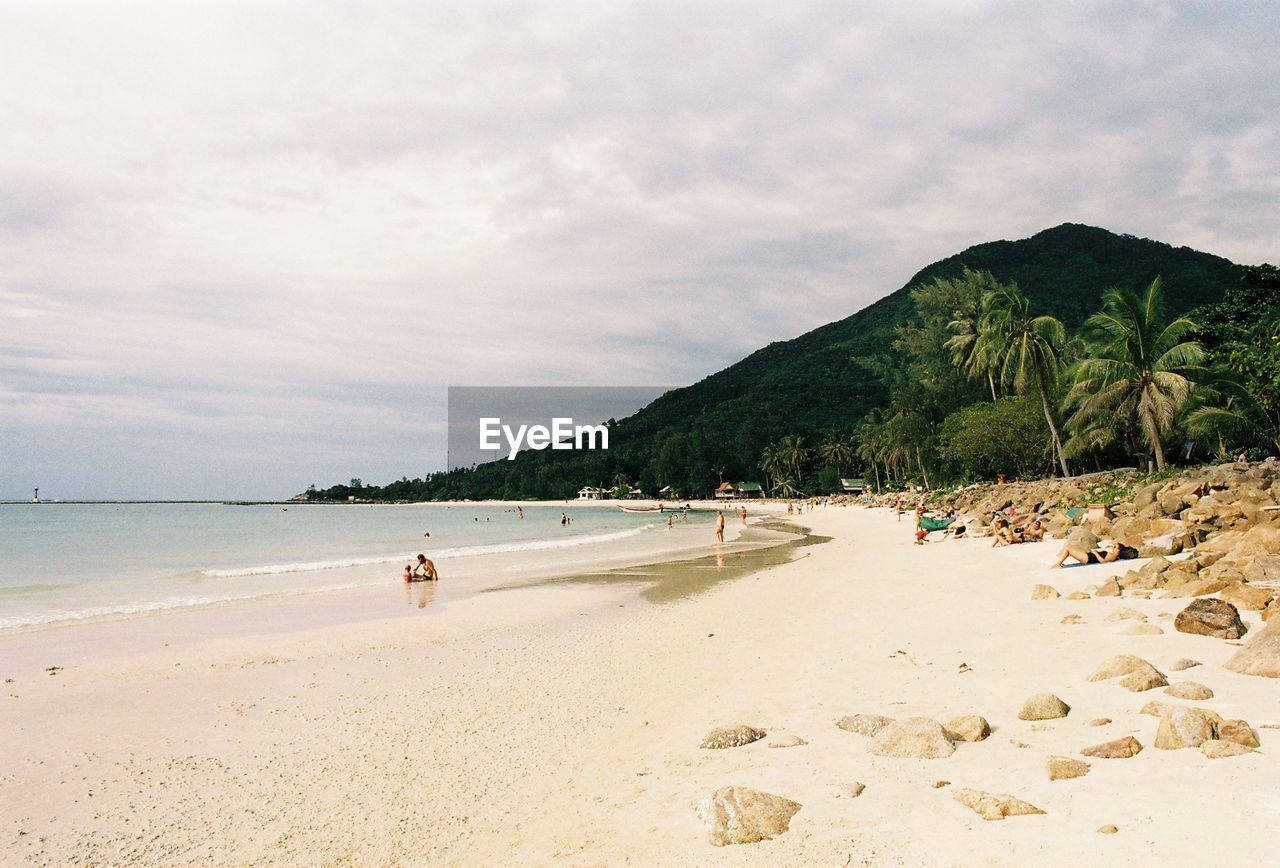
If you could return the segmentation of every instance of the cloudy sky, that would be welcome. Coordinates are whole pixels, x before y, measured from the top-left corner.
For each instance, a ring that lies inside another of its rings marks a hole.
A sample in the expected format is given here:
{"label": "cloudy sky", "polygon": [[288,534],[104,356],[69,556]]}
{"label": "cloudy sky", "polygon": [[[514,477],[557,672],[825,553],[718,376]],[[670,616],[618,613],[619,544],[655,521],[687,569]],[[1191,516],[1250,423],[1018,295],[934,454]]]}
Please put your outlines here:
{"label": "cloudy sky", "polygon": [[288,496],[313,482],[386,481],[443,467],[446,386],[688,384],[760,347],[848,314],[899,286],[924,264],[980,241],[1023,237],[1065,221],[1084,222],[1256,263],[1280,258],[1280,3],[583,3],[79,2],[15,0],[0,5],[0,497],[148,497]]}

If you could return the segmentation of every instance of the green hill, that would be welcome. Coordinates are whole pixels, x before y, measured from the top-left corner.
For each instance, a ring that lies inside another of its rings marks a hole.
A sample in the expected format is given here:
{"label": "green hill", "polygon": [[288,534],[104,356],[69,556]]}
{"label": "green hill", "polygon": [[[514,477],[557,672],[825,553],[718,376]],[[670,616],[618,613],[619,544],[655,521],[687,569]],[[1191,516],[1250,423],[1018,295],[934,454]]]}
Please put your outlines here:
{"label": "green hill", "polygon": [[[1022,240],[983,243],[924,267],[900,288],[858,312],[787,341],[773,343],[693,385],[668,392],[632,417],[619,421],[609,453],[526,452],[512,462],[503,461],[354,493],[375,498],[432,499],[498,497],[566,497],[583,484],[610,485],[617,474],[656,490],[659,482],[672,482],[685,497],[706,494],[722,476],[734,480],[760,477],[757,463],[763,448],[785,434],[801,434],[812,444],[830,430],[850,431],[868,412],[887,403],[889,375],[897,361],[893,343],[896,328],[916,316],[909,289],[937,278],[959,277],[963,268],[991,272],[1000,282],[1016,282],[1030,300],[1034,312],[1053,314],[1073,329],[1099,307],[1102,291],[1112,286],[1145,287],[1156,275],[1163,278],[1168,313],[1177,314],[1217,300],[1241,280],[1232,263],[1219,256],[1078,224],[1062,224]],[[345,499],[348,490],[340,486],[330,491]]]}

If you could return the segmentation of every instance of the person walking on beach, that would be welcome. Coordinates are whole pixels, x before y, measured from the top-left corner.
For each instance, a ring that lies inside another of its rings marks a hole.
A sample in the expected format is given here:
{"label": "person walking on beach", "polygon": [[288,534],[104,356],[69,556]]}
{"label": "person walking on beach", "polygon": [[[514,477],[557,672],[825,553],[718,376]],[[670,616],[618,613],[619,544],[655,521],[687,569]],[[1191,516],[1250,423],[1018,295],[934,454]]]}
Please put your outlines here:
{"label": "person walking on beach", "polygon": [[720,511],[717,515],[715,530],[716,538],[719,543],[723,543],[724,539],[724,533],[725,525],[724,512]]}

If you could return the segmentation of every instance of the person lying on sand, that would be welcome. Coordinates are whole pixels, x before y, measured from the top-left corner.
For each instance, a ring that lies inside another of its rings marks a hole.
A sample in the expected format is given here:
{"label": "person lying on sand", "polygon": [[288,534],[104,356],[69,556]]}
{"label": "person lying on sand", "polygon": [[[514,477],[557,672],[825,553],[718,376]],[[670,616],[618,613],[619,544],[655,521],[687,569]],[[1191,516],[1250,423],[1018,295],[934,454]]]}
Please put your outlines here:
{"label": "person lying on sand", "polygon": [[1051,568],[1061,568],[1068,557],[1082,564],[1110,563],[1120,559],[1129,559],[1137,556],[1137,551],[1116,541],[1101,541],[1097,549],[1086,549],[1078,544],[1069,542],[1062,551],[1057,562]]}
{"label": "person lying on sand", "polygon": [[1022,542],[1038,542],[1043,540],[1045,533],[1041,520],[1037,519],[1021,531]]}
{"label": "person lying on sand", "polygon": [[407,580],[412,581],[433,581],[438,580],[438,572],[433,562],[426,558],[424,554],[417,555],[418,562],[413,568],[411,575]]}

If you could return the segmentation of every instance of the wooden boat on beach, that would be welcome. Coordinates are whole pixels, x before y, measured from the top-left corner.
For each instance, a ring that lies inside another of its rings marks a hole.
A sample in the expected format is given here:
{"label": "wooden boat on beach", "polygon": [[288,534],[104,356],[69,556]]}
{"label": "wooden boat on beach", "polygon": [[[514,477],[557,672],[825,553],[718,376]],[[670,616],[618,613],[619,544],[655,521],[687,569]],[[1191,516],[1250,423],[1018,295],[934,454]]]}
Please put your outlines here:
{"label": "wooden boat on beach", "polygon": [[621,506],[620,504],[619,509],[625,512],[634,513],[663,512],[663,508],[658,506],[643,507],[629,506]]}

